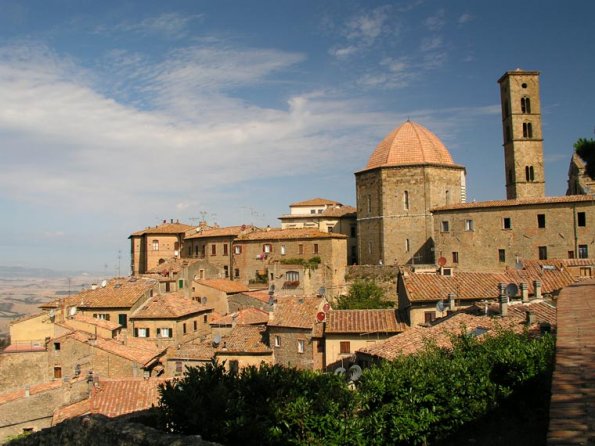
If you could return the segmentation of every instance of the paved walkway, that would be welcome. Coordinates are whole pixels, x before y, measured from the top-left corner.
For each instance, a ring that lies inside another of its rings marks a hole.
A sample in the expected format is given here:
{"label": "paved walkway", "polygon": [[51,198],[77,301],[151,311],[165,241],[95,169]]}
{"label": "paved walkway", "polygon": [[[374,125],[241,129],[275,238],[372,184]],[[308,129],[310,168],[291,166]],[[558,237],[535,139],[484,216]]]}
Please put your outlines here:
{"label": "paved walkway", "polygon": [[557,310],[557,338],[555,370],[553,376],[548,445],[595,445],[595,280],[590,280],[577,283],[562,290],[558,299]]}

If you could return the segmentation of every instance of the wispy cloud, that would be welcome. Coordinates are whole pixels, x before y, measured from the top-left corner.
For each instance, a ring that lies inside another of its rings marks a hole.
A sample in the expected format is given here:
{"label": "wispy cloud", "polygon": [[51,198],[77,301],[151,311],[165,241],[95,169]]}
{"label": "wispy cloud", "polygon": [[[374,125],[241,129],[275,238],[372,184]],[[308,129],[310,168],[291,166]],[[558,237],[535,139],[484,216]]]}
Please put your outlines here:
{"label": "wispy cloud", "polygon": [[464,13],[458,17],[457,22],[459,24],[464,24],[469,22],[473,20],[474,18],[471,14],[467,13]]}
{"label": "wispy cloud", "polygon": [[430,31],[434,32],[439,31],[445,26],[446,22],[446,14],[444,9],[440,9],[433,14],[433,15],[428,17],[424,20],[424,24]]}
{"label": "wispy cloud", "polygon": [[201,19],[203,15],[182,15],[178,13],[172,12],[152,17],[148,17],[140,21],[135,22],[129,21],[120,23],[115,26],[115,30],[123,32],[130,32],[144,34],[157,34],[171,38],[180,38],[185,36],[187,32],[187,28],[190,22]]}

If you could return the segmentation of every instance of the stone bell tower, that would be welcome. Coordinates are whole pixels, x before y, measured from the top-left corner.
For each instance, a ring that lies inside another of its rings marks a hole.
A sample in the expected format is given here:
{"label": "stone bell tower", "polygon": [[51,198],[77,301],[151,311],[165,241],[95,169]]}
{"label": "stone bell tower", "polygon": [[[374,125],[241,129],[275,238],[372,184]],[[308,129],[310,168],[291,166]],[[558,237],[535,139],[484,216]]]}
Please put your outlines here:
{"label": "stone bell tower", "polygon": [[518,70],[506,72],[499,80],[502,114],[507,199],[530,198],[545,197],[545,182],[543,156],[543,144],[540,107],[539,84],[539,72]]}

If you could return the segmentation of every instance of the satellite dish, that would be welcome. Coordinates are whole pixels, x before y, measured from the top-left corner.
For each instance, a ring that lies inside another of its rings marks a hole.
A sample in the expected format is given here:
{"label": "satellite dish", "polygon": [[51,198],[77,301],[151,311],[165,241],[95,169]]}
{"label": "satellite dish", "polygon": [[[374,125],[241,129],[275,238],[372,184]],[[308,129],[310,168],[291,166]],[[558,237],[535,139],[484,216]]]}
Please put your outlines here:
{"label": "satellite dish", "polygon": [[213,344],[215,347],[219,345],[221,341],[221,335],[218,334],[214,336],[213,340]]}
{"label": "satellite dish", "polygon": [[317,313],[316,318],[318,322],[324,322],[326,319],[326,313],[322,311],[321,311]]}
{"label": "satellite dish", "polygon": [[436,310],[440,312],[441,313],[445,310],[446,306],[443,301],[444,300],[440,300],[436,305]]}
{"label": "satellite dish", "polygon": [[447,261],[448,260],[444,257],[440,257],[438,260],[438,265],[441,266],[441,267],[446,265]]}
{"label": "satellite dish", "polygon": [[513,283],[509,283],[506,288],[506,292],[509,297],[513,297],[517,296],[519,290],[517,285]]}
{"label": "satellite dish", "polygon": [[107,280],[104,279],[101,283],[101,287],[103,288],[106,287],[107,283]]}
{"label": "satellite dish", "polygon": [[362,374],[362,370],[360,366],[356,364],[355,364],[350,367],[348,371],[349,379],[351,381],[356,381],[360,378]]}
{"label": "satellite dish", "polygon": [[325,303],[323,306],[323,310],[324,312],[328,312],[330,309],[331,308],[329,303]]}
{"label": "satellite dish", "polygon": [[77,307],[74,306],[70,308],[69,311],[70,316],[74,316],[77,312]]}
{"label": "satellite dish", "polygon": [[346,369],[344,367],[340,367],[336,369],[335,368],[334,374],[337,375],[344,375],[346,373]]}
{"label": "satellite dish", "polygon": [[202,296],[200,299],[200,303],[203,305],[205,305],[207,302],[207,298],[206,296]]}

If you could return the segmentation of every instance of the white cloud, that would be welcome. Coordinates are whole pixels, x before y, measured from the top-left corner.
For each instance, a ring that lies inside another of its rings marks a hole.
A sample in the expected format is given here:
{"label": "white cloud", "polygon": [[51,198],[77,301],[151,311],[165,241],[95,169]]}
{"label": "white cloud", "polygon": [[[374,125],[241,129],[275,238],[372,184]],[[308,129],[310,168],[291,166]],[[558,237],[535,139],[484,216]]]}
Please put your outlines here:
{"label": "white cloud", "polygon": [[149,17],[137,22],[122,22],[115,27],[116,31],[128,32],[132,32],[144,34],[159,34],[171,38],[177,38],[184,37],[187,31],[187,27],[190,22],[201,18],[203,15],[182,15],[178,13],[172,12],[153,17]]}
{"label": "white cloud", "polygon": [[446,15],[444,9],[440,9],[433,15],[428,17],[424,20],[424,24],[429,30],[434,32],[442,29],[446,23]]}
{"label": "white cloud", "polygon": [[473,20],[474,18],[471,14],[467,13],[463,13],[457,20],[457,23],[460,24],[464,24],[469,22]]}
{"label": "white cloud", "polygon": [[442,37],[438,36],[433,36],[435,37],[426,38],[422,40],[421,45],[420,47],[421,51],[425,52],[435,50],[441,48],[443,45],[443,41]]}

